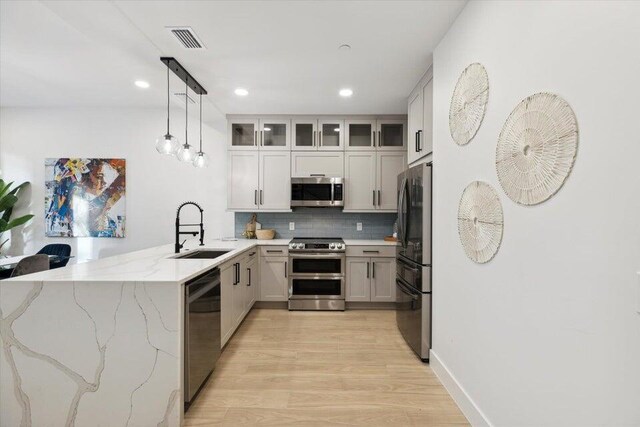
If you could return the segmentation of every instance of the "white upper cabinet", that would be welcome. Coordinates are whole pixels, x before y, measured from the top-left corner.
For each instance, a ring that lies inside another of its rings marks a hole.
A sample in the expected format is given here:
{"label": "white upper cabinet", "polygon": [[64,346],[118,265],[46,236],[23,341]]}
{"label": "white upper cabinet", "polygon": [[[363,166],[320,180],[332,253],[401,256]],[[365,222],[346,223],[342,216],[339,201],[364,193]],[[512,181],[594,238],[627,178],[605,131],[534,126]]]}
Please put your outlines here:
{"label": "white upper cabinet", "polygon": [[335,177],[344,177],[344,152],[294,152],[291,153],[291,177],[310,177],[314,176]]}
{"label": "white upper cabinet", "polygon": [[292,129],[292,150],[297,151],[316,151],[319,145],[318,138],[318,123],[317,119],[311,118],[294,118],[291,123]]}
{"label": "white upper cabinet", "polygon": [[[259,152],[260,161],[259,168],[260,181],[258,198],[259,210],[286,210],[290,209],[290,192],[291,188],[290,179],[290,152],[279,152]],[[232,192],[236,190],[231,189]]]}
{"label": "white upper cabinet", "polygon": [[318,150],[323,151],[340,151],[344,150],[344,120],[340,119],[320,119],[318,122]]}
{"label": "white upper cabinet", "polygon": [[236,150],[254,150],[258,148],[259,134],[259,119],[239,118],[237,119],[229,119],[228,124],[229,148]]}
{"label": "white upper cabinet", "polygon": [[353,119],[353,120],[345,120],[345,135],[346,133],[345,149],[349,151],[354,151],[373,150],[376,146],[376,137],[377,133],[376,126],[376,120]]}
{"label": "white upper cabinet", "polygon": [[423,87],[423,128],[422,126],[423,131],[420,137],[418,148],[419,157],[422,157],[433,152],[433,80],[431,80]]}
{"label": "white upper cabinet", "polygon": [[406,150],[407,132],[407,121],[400,119],[380,119],[376,121],[376,129],[377,131],[375,137],[376,148],[379,150],[402,151]]}
{"label": "white upper cabinet", "polygon": [[228,155],[228,210],[290,210],[290,151],[262,151],[258,152],[236,151],[231,150]]}
{"label": "white upper cabinet", "polygon": [[405,169],[405,154],[401,152],[370,152],[345,152],[345,204],[344,211],[350,211],[393,212],[397,211],[397,176]]}
{"label": "white upper cabinet", "polygon": [[419,159],[421,156],[418,150],[419,136],[423,131],[423,116],[424,100],[423,91],[421,90],[409,101],[408,112],[408,153],[407,160],[409,164]]}
{"label": "white upper cabinet", "polygon": [[259,119],[259,140],[258,145],[260,150],[290,150],[290,139],[291,135],[290,126],[291,121],[288,119]]}
{"label": "white upper cabinet", "polygon": [[432,153],[433,149],[433,81],[430,74],[426,74],[423,79],[413,91],[408,103],[408,131],[407,154],[408,163],[410,164]]}
{"label": "white upper cabinet", "polygon": [[232,118],[228,120],[229,148],[236,151],[247,150],[290,150],[291,144],[291,119],[274,119]]}
{"label": "white upper cabinet", "polygon": [[359,153],[347,153],[345,159],[345,210],[372,210],[376,208],[376,153],[374,152],[363,152]]}
{"label": "white upper cabinet", "polygon": [[404,153],[396,152],[379,152],[377,155],[377,167],[376,171],[377,177],[377,209],[382,210],[397,211],[397,177],[406,167],[405,157]]}
{"label": "white upper cabinet", "polygon": [[228,156],[228,203],[227,208],[240,210],[245,209],[258,209],[259,172],[258,174],[259,152],[235,151],[229,151]]}

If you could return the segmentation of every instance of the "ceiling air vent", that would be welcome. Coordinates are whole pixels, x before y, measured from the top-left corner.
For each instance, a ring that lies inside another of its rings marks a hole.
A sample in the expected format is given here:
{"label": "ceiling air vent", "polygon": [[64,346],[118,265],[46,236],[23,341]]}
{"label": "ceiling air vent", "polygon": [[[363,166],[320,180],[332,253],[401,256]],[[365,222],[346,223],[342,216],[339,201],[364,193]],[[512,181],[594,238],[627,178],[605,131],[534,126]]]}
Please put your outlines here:
{"label": "ceiling air vent", "polygon": [[183,47],[187,49],[203,49],[205,48],[203,44],[195,33],[191,27],[166,27],[178,40]]}
{"label": "ceiling air vent", "polygon": [[[174,94],[181,103],[184,102],[185,102],[185,93],[183,92],[176,92]],[[191,104],[195,104],[196,103],[194,99],[189,95],[187,95],[188,102]]]}

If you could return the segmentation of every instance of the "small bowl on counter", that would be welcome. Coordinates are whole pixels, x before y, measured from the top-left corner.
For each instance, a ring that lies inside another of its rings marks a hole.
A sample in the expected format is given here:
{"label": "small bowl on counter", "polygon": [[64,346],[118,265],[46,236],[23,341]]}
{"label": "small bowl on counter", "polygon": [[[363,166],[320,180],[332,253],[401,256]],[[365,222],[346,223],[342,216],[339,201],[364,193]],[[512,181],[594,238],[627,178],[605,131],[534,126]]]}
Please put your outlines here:
{"label": "small bowl on counter", "polygon": [[274,229],[259,229],[255,231],[257,239],[262,240],[270,240],[274,239],[276,233]]}

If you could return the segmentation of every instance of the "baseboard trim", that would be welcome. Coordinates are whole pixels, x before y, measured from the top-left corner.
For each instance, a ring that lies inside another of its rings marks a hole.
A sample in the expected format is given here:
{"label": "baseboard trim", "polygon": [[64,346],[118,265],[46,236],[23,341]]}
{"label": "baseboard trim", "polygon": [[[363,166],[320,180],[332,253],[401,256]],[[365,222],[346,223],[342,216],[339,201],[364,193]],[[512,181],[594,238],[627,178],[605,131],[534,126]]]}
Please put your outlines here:
{"label": "baseboard trim", "polygon": [[254,304],[254,308],[267,309],[287,309],[288,307],[288,302],[286,301],[256,301]]}
{"label": "baseboard trim", "polygon": [[450,394],[472,426],[482,426],[491,427],[493,426],[485,415],[475,403],[465,390],[434,351],[431,349],[429,365]]}

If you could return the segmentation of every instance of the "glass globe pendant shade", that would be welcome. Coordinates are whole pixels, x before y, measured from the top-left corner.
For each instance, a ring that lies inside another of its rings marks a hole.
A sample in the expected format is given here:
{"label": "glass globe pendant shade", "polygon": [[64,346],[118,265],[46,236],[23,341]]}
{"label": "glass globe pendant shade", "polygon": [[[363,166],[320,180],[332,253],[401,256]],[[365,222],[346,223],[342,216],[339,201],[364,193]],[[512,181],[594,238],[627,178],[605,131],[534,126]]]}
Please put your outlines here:
{"label": "glass globe pendant shade", "polygon": [[188,144],[188,143],[184,143],[186,144],[181,145],[177,153],[177,156],[178,160],[189,163],[193,162],[194,159],[196,155],[194,147]]}
{"label": "glass globe pendant shade", "polygon": [[176,155],[179,148],[180,148],[180,144],[178,140],[174,135],[166,134],[156,139],[156,150],[161,154],[172,155]]}
{"label": "glass globe pendant shade", "polygon": [[201,151],[199,151],[196,155],[195,160],[194,158],[193,163],[194,167],[199,168],[203,168],[208,166],[209,162],[209,156],[205,153]]}

